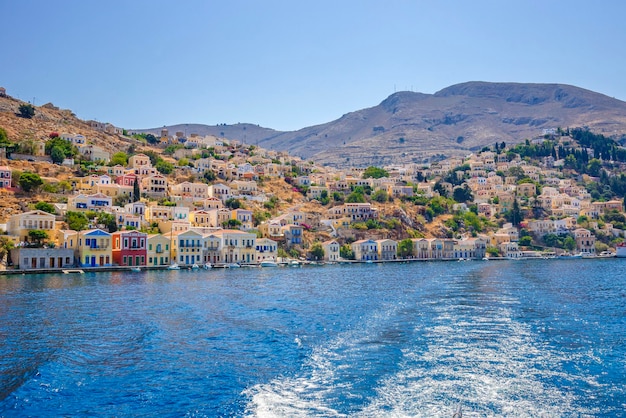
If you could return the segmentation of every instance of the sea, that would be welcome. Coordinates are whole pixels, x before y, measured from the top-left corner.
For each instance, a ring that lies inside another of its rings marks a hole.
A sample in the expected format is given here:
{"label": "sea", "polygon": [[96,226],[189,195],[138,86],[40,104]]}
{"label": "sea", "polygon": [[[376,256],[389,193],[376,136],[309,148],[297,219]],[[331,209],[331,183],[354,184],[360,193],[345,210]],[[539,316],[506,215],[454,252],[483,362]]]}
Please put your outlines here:
{"label": "sea", "polygon": [[574,260],[547,260],[427,262],[261,268],[0,276],[0,417],[127,417],[452,417],[459,407],[465,417],[626,417],[626,259],[578,259]]}

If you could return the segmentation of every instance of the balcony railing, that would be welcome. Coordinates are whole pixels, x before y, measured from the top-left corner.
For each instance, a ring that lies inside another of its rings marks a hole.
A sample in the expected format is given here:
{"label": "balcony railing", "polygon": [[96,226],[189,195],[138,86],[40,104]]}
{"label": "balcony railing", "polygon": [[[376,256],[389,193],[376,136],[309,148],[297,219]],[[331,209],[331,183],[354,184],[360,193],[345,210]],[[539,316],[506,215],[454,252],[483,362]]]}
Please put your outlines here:
{"label": "balcony railing", "polygon": [[88,248],[93,251],[99,251],[108,250],[109,247],[107,246],[102,246],[96,245],[98,246],[89,246]]}

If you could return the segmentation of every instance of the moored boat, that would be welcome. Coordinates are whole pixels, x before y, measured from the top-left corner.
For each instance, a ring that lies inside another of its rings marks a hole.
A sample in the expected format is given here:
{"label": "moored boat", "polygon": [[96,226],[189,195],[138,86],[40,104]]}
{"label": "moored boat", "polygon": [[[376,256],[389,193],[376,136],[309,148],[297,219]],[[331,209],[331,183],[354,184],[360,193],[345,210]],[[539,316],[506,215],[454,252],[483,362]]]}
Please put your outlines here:
{"label": "moored boat", "polygon": [[277,267],[278,265],[275,261],[271,260],[262,260],[260,264],[261,267]]}
{"label": "moored boat", "polygon": [[180,266],[176,263],[174,263],[172,264],[166,268],[169,270],[180,270]]}

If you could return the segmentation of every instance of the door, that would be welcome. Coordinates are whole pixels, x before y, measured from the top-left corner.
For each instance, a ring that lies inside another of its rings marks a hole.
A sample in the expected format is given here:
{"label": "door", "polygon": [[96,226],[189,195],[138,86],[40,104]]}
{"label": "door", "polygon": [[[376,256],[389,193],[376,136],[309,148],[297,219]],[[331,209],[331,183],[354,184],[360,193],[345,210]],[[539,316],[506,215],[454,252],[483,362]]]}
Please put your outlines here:
{"label": "door", "polygon": [[91,267],[96,267],[96,258],[97,257],[93,256],[91,258]]}

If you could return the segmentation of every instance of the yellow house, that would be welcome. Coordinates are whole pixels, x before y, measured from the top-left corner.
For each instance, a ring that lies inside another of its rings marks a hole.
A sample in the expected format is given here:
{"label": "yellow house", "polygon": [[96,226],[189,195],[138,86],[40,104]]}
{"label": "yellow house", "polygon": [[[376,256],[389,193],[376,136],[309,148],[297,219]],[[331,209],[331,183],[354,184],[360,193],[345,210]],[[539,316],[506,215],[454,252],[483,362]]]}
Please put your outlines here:
{"label": "yellow house", "polygon": [[105,231],[98,229],[91,229],[93,230],[81,231],[78,238],[78,264],[82,267],[103,267],[112,265],[112,245],[111,234]]}
{"label": "yellow house", "polygon": [[47,232],[51,238],[55,233],[56,225],[55,216],[47,212],[40,210],[32,210],[34,211],[25,212],[20,214],[12,215],[7,222],[7,234],[18,237],[18,241],[29,242],[29,231],[34,230],[42,230]]}
{"label": "yellow house", "polygon": [[147,244],[147,266],[162,266],[169,265],[171,262],[170,258],[171,250],[171,242],[169,237],[159,234],[148,235]]}

